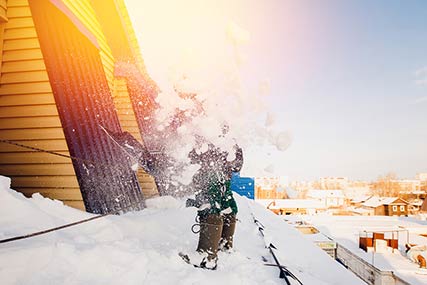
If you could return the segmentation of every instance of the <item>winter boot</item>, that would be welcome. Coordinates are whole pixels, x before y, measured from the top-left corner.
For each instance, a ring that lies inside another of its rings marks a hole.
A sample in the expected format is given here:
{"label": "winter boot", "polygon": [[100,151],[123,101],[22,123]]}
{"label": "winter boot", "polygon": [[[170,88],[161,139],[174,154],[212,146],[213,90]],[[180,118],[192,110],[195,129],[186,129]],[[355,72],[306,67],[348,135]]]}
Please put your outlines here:
{"label": "winter boot", "polygon": [[205,268],[210,269],[216,269],[217,258],[217,254],[219,243],[221,236],[221,232],[223,225],[223,221],[220,215],[214,214],[210,214],[206,215],[200,216],[200,226],[199,241],[197,251],[203,253],[207,253],[208,256],[202,261],[200,265]]}
{"label": "winter boot", "polygon": [[219,248],[222,251],[229,251],[232,249],[233,245],[233,236],[235,231],[236,221],[236,215],[234,214],[231,214],[223,216],[223,224],[221,238]]}

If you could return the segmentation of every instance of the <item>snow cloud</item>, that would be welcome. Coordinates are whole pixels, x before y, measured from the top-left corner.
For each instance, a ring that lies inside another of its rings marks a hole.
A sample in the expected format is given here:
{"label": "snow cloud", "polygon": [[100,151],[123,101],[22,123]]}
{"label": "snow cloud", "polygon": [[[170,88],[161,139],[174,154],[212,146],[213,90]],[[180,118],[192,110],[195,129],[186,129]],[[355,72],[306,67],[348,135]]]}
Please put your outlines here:
{"label": "snow cloud", "polygon": [[[265,100],[270,92],[270,80],[260,78],[258,87],[253,90],[248,90],[240,76],[246,57],[243,47],[250,42],[250,33],[234,23],[230,23],[225,29],[226,36],[224,46],[228,47],[218,58],[215,66],[198,61],[186,59],[191,58],[191,54],[184,54],[175,62],[170,65],[168,80],[164,86],[160,86],[161,91],[156,100],[160,106],[155,115],[157,131],[166,131],[171,130],[174,134],[165,144],[169,154],[182,165],[188,162],[188,153],[192,148],[197,149],[197,144],[203,143],[195,138],[201,138],[216,145],[226,151],[231,151],[236,143],[244,149],[253,145],[260,146],[266,145],[272,146],[279,151],[285,151],[291,143],[291,135],[276,124],[275,114],[266,107]],[[185,177],[191,177],[187,170]],[[178,116],[180,121],[175,124]]]}

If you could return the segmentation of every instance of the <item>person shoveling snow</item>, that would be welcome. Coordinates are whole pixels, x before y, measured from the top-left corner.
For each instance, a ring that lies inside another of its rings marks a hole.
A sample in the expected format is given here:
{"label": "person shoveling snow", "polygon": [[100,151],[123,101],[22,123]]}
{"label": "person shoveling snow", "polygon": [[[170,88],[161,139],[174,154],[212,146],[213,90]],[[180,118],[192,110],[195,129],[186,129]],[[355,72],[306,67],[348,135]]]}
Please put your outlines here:
{"label": "person shoveling snow", "polygon": [[[230,187],[232,173],[241,171],[243,161],[243,153],[241,148],[236,145],[234,148],[235,152],[235,158],[232,162],[227,160],[228,152],[222,150],[212,144],[208,144],[208,150],[199,154],[194,149],[189,153],[190,163],[199,165],[200,169],[194,174],[191,184],[186,187],[196,194],[196,198],[193,205],[198,207],[198,217],[200,228],[199,240],[197,250],[199,258],[191,258],[185,254],[181,255],[186,262],[191,263],[198,267],[209,269],[216,269],[217,265],[217,252],[219,248],[223,250],[231,250],[233,245],[233,237],[235,229],[237,209],[237,205],[235,201]],[[172,183],[172,177],[165,172],[169,167],[167,155],[162,153],[161,158],[149,152],[145,146],[139,142],[129,132],[115,133],[102,128],[129,157],[132,165],[137,164],[141,167],[149,174],[153,176],[159,189],[160,194],[165,192],[165,187],[170,187]]]}
{"label": "person shoveling snow", "polygon": [[197,251],[199,255],[196,254],[191,257],[185,254],[179,254],[187,263],[191,263],[198,267],[209,269],[216,269],[218,260],[217,253],[218,250],[231,251],[233,244],[233,236],[235,231],[236,219],[236,215],[238,211],[237,205],[230,188],[232,172],[239,172],[243,164],[243,153],[241,148],[235,145],[235,159],[232,161],[227,161],[228,153],[223,151],[212,144],[208,144],[208,151],[199,154],[193,149],[189,155],[192,163],[200,165],[200,169],[193,177],[193,186],[196,194],[196,198],[194,202],[190,203],[198,207],[198,218],[200,227]]}

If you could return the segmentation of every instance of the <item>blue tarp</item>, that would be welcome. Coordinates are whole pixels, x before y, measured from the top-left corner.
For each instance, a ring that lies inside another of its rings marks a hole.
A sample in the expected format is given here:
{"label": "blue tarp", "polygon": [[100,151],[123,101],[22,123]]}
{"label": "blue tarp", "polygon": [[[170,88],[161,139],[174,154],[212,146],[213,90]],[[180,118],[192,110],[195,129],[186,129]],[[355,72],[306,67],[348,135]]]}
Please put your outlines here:
{"label": "blue tarp", "polygon": [[254,188],[255,190],[254,183],[254,178],[246,177],[240,177],[240,173],[233,173],[231,181],[231,190],[237,193],[242,196],[245,196],[251,199],[254,199]]}

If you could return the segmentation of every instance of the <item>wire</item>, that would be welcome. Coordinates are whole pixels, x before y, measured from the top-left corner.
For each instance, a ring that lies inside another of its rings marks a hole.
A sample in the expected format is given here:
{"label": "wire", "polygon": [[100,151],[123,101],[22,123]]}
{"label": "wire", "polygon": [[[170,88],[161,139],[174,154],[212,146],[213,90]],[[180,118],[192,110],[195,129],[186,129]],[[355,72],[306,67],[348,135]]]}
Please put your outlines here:
{"label": "wire", "polygon": [[[139,202],[126,207],[122,208],[113,212],[103,214],[99,215],[86,219],[67,224],[52,228],[28,234],[0,240],[0,244],[28,238],[37,236],[69,227],[73,226],[94,220],[103,217],[114,214],[117,214],[125,210],[141,204],[141,202]],[[4,139],[0,139],[0,142],[32,150],[36,152],[40,152],[47,153],[58,156],[72,159],[73,160],[90,163],[91,164],[102,164],[99,162],[94,162],[90,160],[80,158],[69,155],[62,154],[57,152],[47,150],[18,143],[10,140]]]}
{"label": "wire", "polygon": [[44,234],[62,229],[69,227],[87,222],[93,220],[103,217],[110,214],[102,214],[104,215],[100,215],[83,220],[60,226],[33,233],[14,237],[1,240],[0,239],[0,244],[28,238],[38,236]]}
{"label": "wire", "polygon": [[33,237],[45,234],[62,229],[81,224],[97,219],[111,215],[120,213],[121,211],[132,208],[132,209],[140,203],[135,203],[128,206],[115,211],[110,213],[101,214],[93,217],[78,221],[52,228],[24,235],[14,237],[0,240],[0,244],[14,241]]}
{"label": "wire", "polygon": [[17,146],[28,149],[38,152],[42,152],[47,153],[58,156],[71,159],[73,160],[85,162],[93,164],[97,164],[95,162],[90,160],[84,159],[77,157],[69,155],[62,154],[54,151],[45,150],[40,148],[30,146],[22,144],[9,140],[4,139],[0,139],[0,142],[8,144]]}

